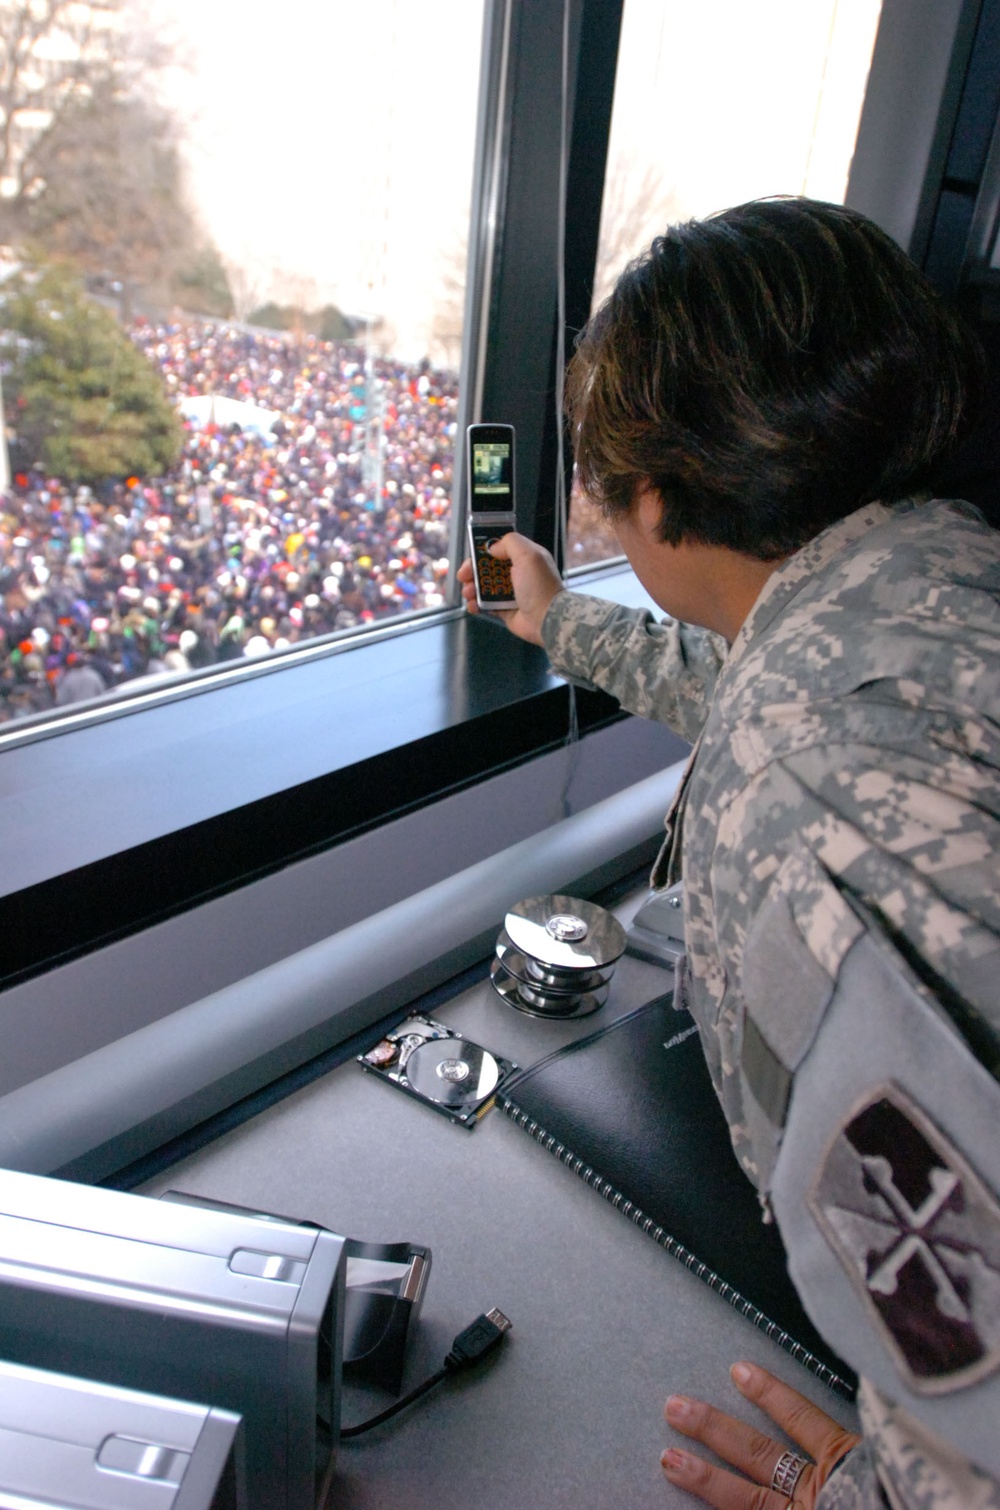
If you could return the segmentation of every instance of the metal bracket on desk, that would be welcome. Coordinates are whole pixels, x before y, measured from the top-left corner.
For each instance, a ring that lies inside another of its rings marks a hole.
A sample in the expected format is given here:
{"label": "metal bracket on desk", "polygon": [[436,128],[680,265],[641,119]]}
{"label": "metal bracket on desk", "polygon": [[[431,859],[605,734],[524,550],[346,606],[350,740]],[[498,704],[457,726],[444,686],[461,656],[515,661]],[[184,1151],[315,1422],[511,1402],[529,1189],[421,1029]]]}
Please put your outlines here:
{"label": "metal bracket on desk", "polygon": [[662,890],[654,890],[636,914],[628,933],[626,952],[643,959],[674,968],[685,953],[683,915],[683,882],[678,882],[669,888]]}

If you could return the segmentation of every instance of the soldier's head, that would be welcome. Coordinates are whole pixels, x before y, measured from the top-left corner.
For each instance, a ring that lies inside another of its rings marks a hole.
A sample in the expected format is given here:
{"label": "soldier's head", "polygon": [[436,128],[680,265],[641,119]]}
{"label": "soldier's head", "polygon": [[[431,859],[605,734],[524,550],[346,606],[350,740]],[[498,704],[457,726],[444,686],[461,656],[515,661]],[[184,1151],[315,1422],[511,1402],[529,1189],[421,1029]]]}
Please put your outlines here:
{"label": "soldier's head", "polygon": [[840,206],[793,197],[750,202],[707,219],[671,227],[629,266],[582,334],[567,378],[567,403],[582,486],[611,519],[629,512],[639,492],[652,488],[663,502],[662,540],[720,545],[767,562],[786,555],[838,519],[876,498],[891,505],[927,485],[935,465],[964,434],[976,410],[983,376],[980,349],[922,274],[891,239],[860,214]]}

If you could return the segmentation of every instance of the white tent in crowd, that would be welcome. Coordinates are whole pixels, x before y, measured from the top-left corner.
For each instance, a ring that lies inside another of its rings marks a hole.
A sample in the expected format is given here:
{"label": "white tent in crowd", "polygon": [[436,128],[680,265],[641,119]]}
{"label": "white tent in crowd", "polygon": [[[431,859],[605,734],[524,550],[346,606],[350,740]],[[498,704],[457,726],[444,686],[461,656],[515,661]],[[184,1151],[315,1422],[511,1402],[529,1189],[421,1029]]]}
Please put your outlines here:
{"label": "white tent in crowd", "polygon": [[212,424],[224,427],[236,424],[243,429],[264,436],[270,434],[279,416],[277,412],[249,402],[237,400],[221,395],[212,394],[183,397],[178,402],[178,408],[181,414],[199,428]]}

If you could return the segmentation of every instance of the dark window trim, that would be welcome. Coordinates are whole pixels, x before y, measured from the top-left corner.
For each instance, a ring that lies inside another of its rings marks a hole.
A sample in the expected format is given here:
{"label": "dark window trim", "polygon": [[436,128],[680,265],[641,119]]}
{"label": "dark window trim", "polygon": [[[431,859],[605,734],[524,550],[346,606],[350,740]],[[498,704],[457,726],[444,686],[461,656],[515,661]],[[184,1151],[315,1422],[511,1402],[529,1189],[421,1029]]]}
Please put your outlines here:
{"label": "dark window trim", "polygon": [[[570,455],[561,416],[556,411],[560,178],[564,19],[567,39],[567,130],[566,195],[573,212],[567,216],[564,256],[566,336],[569,345],[590,314],[622,13],[624,0],[500,0],[488,10],[487,27],[510,42],[500,85],[495,64],[484,51],[483,98],[493,89],[502,111],[493,134],[480,125],[478,158],[483,167],[475,189],[480,210],[488,189],[495,222],[473,210],[472,287],[479,304],[467,303],[461,424],[481,420],[514,423],[518,439],[519,529],[555,551],[558,536],[555,506],[558,469],[569,473]],[[498,140],[503,144],[502,169],[489,170],[489,150]],[[488,319],[486,340],[482,338],[481,318]]]}

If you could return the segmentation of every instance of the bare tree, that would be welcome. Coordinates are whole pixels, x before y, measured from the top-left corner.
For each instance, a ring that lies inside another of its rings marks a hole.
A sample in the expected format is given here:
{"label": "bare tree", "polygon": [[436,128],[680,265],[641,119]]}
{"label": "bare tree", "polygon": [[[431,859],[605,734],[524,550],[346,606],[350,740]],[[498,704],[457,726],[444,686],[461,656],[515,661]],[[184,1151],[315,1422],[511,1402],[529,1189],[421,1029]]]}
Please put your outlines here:
{"label": "bare tree", "polygon": [[125,20],[125,0],[0,0],[0,196],[8,223],[32,199],[44,191],[45,183],[37,165],[48,141],[70,111],[125,74],[132,46]]}
{"label": "bare tree", "polygon": [[141,0],[0,0],[0,241],[32,246],[69,261],[85,274],[106,274],[124,291],[123,312],[127,312],[129,291],[139,284],[157,287],[165,295],[172,274],[195,257],[206,242],[185,199],[176,129],[168,113],[156,104],[156,84],[166,66],[178,62],[178,49],[150,24]]}
{"label": "bare tree", "polygon": [[259,270],[255,271],[229,257],[223,257],[223,265],[232,295],[235,320],[245,323],[249,318],[250,314],[264,303],[266,292],[266,283]]}
{"label": "bare tree", "polygon": [[467,270],[467,230],[457,227],[441,260],[438,287],[429,333],[431,359],[448,369],[457,370],[461,357]]}
{"label": "bare tree", "polygon": [[275,284],[280,290],[280,301],[288,307],[290,312],[290,323],[288,327],[295,342],[301,345],[308,332],[308,313],[319,304],[318,283],[314,276],[300,271],[283,273],[275,278]]}
{"label": "bare tree", "polygon": [[606,297],[626,263],[640,252],[653,238],[681,215],[680,202],[663,169],[655,164],[630,157],[610,166],[607,176],[602,213],[593,302],[595,308]]}
{"label": "bare tree", "polygon": [[23,205],[19,219],[22,234],[89,274],[106,274],[122,286],[127,306],[129,292],[136,287],[164,286],[183,260],[192,255],[200,239],[194,215],[186,204],[177,144],[170,119],[148,102],[122,94],[113,79],[106,79],[66,107],[32,154],[36,172],[45,187]]}
{"label": "bare tree", "polygon": [[[650,162],[644,164],[633,157],[609,167],[604,198],[592,304],[595,309],[607,296],[625,265],[670,223],[680,217],[679,201],[663,170]],[[574,474],[570,503],[567,549],[567,566],[584,566],[621,553],[612,528],[596,506],[585,496]]]}
{"label": "bare tree", "polygon": [[371,355],[381,358],[389,358],[397,347],[399,339],[398,327],[392,319],[378,314],[363,317],[359,335],[359,341]]}

